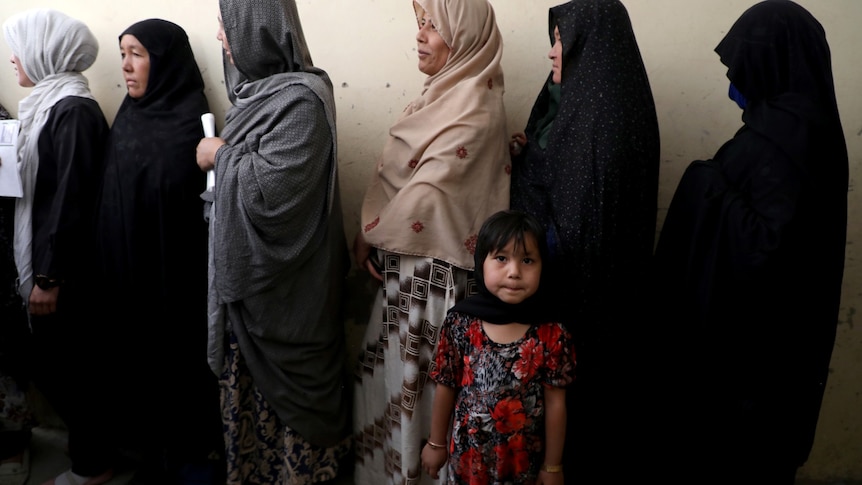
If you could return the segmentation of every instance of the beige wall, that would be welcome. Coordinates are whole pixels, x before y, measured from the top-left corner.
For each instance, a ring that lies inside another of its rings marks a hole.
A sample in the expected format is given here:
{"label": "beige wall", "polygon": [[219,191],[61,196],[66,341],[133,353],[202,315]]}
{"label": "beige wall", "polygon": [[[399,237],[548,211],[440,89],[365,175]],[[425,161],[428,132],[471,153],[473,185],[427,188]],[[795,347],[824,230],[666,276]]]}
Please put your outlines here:
{"label": "beige wall", "polygon": [[[358,227],[358,210],[370,170],[383,145],[388,127],[410,99],[419,93],[423,77],[416,69],[414,20],[410,0],[297,0],[315,64],[330,72],[337,102],[342,193],[346,209],[346,229],[351,240]],[[740,111],[727,99],[725,70],[712,50],[732,23],[755,0],[622,0],[629,10],[655,95],[662,139],[662,168],[659,201],[661,222],[683,168],[693,159],[709,157],[740,126]],[[862,85],[862,0],[800,0],[825,26],[832,49],[836,90],[849,149],[851,170],[847,261],[837,343],[816,441],[809,463],[801,471],[799,477],[819,480],[862,479],[862,328],[855,328],[855,311],[862,303],[860,264],[854,242],[862,230],[860,193],[853,190],[862,160],[862,99],[856,93]],[[222,77],[220,45],[215,39],[218,0],[149,0],[134,2],[107,0],[1,0],[0,21],[23,9],[40,6],[57,8],[88,23],[102,44],[97,64],[87,72],[93,90],[110,122],[125,92],[118,61],[117,35],[132,22],[156,16],[176,22],[187,30],[207,85],[207,93],[220,127],[227,104]],[[563,0],[492,0],[505,43],[506,101],[510,128],[522,129],[534,99],[549,70],[547,31],[547,8]],[[0,70],[0,102],[16,115],[18,100],[29,92],[16,86],[11,64]],[[9,59],[8,47],[0,41],[0,60]]]}

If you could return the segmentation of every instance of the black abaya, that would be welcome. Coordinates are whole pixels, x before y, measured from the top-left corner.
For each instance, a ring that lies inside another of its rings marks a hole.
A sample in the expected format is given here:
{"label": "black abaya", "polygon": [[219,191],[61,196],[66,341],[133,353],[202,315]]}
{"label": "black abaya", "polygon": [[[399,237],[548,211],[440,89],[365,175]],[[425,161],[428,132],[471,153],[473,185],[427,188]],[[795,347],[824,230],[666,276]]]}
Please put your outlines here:
{"label": "black abaya", "polygon": [[843,271],[847,216],[848,158],[835,98],[829,49],[822,26],[803,8],[788,0],[767,0],[745,11],[716,49],[732,83],[746,99],[740,130],[709,160],[695,161],[687,168],[675,192],[656,250],[661,326],[669,344],[666,353],[672,365],[671,381],[676,383],[669,397],[681,412],[671,417],[681,449],[676,450],[692,472],[709,471],[707,483],[792,483],[795,470],[805,462],[812,445],[835,336]]}

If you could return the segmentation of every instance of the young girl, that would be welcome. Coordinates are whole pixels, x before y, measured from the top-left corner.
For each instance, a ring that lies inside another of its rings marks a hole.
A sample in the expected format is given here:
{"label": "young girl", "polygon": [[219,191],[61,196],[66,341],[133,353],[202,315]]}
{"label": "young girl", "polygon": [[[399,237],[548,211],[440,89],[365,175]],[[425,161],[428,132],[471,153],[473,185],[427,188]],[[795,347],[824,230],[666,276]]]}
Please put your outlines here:
{"label": "young girl", "polygon": [[[436,383],[430,436],[421,453],[423,470],[435,479],[448,456],[448,483],[562,484],[562,453],[565,434],[565,387],[573,378],[575,355],[569,333],[551,317],[540,288],[543,261],[547,252],[543,228],[532,216],[514,211],[501,211],[488,218],[480,229],[475,254],[475,277],[480,293],[455,305],[448,313],[441,332],[435,363],[429,374]],[[451,444],[447,438],[451,422]]]}

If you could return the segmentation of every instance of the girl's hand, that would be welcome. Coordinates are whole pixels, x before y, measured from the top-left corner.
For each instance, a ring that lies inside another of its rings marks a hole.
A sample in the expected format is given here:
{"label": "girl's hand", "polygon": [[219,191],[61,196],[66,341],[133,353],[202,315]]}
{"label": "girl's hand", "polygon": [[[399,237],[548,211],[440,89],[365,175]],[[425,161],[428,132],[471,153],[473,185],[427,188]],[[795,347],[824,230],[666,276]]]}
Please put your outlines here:
{"label": "girl's hand", "polygon": [[446,462],[448,457],[448,453],[446,448],[434,448],[427,444],[423,448],[421,454],[421,464],[422,468],[431,478],[438,479],[438,475],[439,471]]}
{"label": "girl's hand", "polygon": [[535,485],[563,485],[564,481],[563,472],[556,472],[552,473],[550,472],[540,471]]}

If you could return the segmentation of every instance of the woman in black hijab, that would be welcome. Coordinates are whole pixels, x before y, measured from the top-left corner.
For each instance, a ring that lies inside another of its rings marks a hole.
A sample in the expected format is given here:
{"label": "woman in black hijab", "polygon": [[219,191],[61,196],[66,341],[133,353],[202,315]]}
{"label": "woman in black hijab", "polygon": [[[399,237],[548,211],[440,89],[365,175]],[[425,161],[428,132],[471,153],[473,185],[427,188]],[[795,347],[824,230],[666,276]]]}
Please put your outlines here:
{"label": "woman in black hijab", "polygon": [[[207,231],[200,194],[205,190],[205,176],[196,165],[195,148],[203,134],[200,118],[208,109],[204,84],[186,34],[180,26],[161,19],[147,19],[131,26],[119,36],[123,73],[128,92],[112,124],[98,220],[98,231],[109,306],[128,360],[126,397],[137,440],[153,463],[168,463],[168,468],[195,461],[203,463],[211,451],[222,451],[217,380],[206,364]],[[151,393],[169,400],[164,404],[147,396]]]}
{"label": "woman in black hijab", "polygon": [[[639,332],[646,273],[654,245],[659,164],[659,129],[650,85],[626,8],[617,0],[573,0],[549,10],[549,32],[553,67],[534,105],[523,137],[515,135],[524,148],[513,160],[511,206],[537,217],[546,228],[552,269],[557,272],[553,284],[561,318],[572,333],[578,355],[577,379],[568,389],[569,431],[564,462],[569,463],[565,479],[574,483],[592,483],[603,480],[619,460],[629,461],[627,451],[634,435],[634,414],[641,406],[633,381],[637,367],[633,353]],[[641,453],[634,445],[631,453]]]}
{"label": "woman in black hijab", "polygon": [[743,127],[709,160],[697,160],[687,167],[673,197],[656,250],[664,324],[670,324],[669,340],[674,369],[682,369],[672,381],[686,383],[673,402],[687,413],[674,415],[684,433],[676,442],[683,444],[681,463],[693,464],[692,472],[708,472],[705,483],[754,483],[793,484],[796,470],[806,461],[811,448],[835,337],[843,273],[847,217],[848,157],[834,92],[830,51],[823,27],[809,12],[789,0],[768,0],[752,6],[738,19],[715,50],[728,71],[730,97],[742,108]]}

